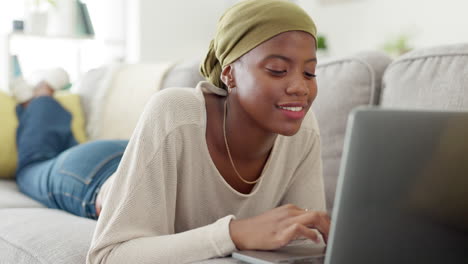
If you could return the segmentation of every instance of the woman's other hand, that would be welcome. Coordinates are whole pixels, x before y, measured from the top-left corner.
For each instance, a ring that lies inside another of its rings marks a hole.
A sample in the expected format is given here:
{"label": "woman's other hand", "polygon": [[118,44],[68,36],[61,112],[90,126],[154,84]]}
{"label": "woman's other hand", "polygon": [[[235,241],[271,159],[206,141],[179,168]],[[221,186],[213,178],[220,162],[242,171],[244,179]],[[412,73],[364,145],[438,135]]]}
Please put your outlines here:
{"label": "woman's other hand", "polygon": [[327,241],[330,227],[330,217],[326,212],[310,211],[300,208],[294,205],[289,204],[268,211],[260,215],[250,218],[234,220],[230,222],[230,231],[231,237],[234,243],[239,250],[272,250],[280,248],[290,243],[290,241],[303,237],[310,239],[318,243],[320,240],[319,235],[313,229],[319,230],[326,243]]}

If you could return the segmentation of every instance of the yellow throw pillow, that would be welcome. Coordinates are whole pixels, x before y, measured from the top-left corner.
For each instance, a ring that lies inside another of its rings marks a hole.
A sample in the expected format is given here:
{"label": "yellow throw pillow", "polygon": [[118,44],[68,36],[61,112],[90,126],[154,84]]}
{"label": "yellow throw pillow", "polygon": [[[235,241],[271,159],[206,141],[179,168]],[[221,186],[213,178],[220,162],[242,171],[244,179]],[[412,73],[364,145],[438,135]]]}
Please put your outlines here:
{"label": "yellow throw pillow", "polygon": [[72,122],[71,126],[73,134],[76,140],[80,143],[87,142],[86,125],[83,109],[82,111],[81,105],[80,98],[78,94],[73,94],[69,92],[63,91],[57,91],[54,96],[57,101],[67,110],[72,114]]}
{"label": "yellow throw pillow", "polygon": [[17,159],[16,143],[15,140],[16,130],[18,123],[16,116],[15,109],[16,103],[14,99],[10,96],[0,91],[0,178],[12,178],[14,175],[16,167]]}
{"label": "yellow throw pillow", "polygon": [[[5,93],[0,91],[0,171],[0,178],[14,178],[17,164],[16,133],[18,122],[15,110],[16,104],[14,98]],[[85,130],[85,123],[84,114],[82,110],[79,95],[66,92],[56,92],[55,97],[60,104],[72,114],[72,131],[77,141],[81,143],[85,142],[87,138]]]}

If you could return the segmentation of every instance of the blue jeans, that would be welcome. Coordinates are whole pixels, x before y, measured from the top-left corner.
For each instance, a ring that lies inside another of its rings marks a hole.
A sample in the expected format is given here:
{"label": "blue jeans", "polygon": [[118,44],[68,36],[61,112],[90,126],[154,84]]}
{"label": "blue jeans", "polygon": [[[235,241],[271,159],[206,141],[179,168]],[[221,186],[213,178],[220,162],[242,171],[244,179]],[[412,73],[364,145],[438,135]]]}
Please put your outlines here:
{"label": "blue jeans", "polygon": [[115,172],[121,159],[128,142],[127,140],[102,140],[78,144],[71,131],[71,114],[50,96],[43,96],[33,99],[26,108],[18,105],[16,109],[19,122],[17,133],[18,165],[16,173],[16,182],[22,192],[50,208],[62,209],[76,215],[96,219],[95,200],[100,188],[106,179]]}

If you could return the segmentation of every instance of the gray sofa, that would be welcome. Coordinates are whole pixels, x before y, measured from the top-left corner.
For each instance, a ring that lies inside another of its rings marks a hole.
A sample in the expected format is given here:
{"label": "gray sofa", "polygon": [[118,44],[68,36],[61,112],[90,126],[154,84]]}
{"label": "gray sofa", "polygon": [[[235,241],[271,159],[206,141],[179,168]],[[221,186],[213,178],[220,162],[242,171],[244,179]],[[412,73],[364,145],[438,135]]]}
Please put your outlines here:
{"label": "gray sofa", "polygon": [[[322,137],[322,152],[328,209],[332,209],[336,183],[342,151],[348,113],[355,107],[365,105],[379,105],[383,107],[402,108],[421,108],[463,110],[468,108],[468,44],[460,44],[421,49],[413,51],[393,60],[379,52],[365,52],[347,57],[320,61],[317,68],[319,95],[313,107],[318,119]],[[96,221],[74,216],[65,212],[46,208],[20,193],[13,181],[0,180],[0,263],[84,263],[86,254]],[[177,63],[162,79],[161,90],[173,86],[183,86],[194,87],[197,82],[202,79],[198,73],[198,59]],[[86,100],[91,100],[93,89],[85,89],[82,95],[83,104],[85,108],[92,104]],[[205,261],[200,263],[237,263],[229,257]],[[92,109],[85,109],[88,117],[92,113]]]}

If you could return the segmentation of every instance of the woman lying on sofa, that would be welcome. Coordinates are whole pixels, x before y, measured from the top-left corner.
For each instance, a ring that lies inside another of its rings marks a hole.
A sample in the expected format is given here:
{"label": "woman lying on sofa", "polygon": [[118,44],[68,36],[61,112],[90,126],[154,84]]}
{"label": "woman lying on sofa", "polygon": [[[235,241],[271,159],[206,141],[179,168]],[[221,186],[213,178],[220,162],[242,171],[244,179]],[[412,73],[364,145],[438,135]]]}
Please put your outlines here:
{"label": "woman lying on sofa", "polygon": [[99,217],[86,263],[184,263],[228,255],[238,249],[270,250],[279,248],[302,236],[320,243],[327,240],[330,222],[325,210],[324,191],[321,167],[319,130],[314,115],[309,110],[317,94],[316,73],[316,28],[310,17],[299,7],[287,1],[275,0],[258,1],[248,0],[239,3],[227,10],[218,23],[217,31],[200,70],[207,80],[199,83],[195,89],[170,88],[155,94],[148,103],[129,142],[125,141],[96,141],[78,145],[70,130],[70,115],[50,96],[54,90],[44,82],[35,89],[36,97],[26,106],[17,106],[20,125],[18,129],[19,167],[16,180],[22,191],[51,208],[59,208],[77,215],[95,219]]}

